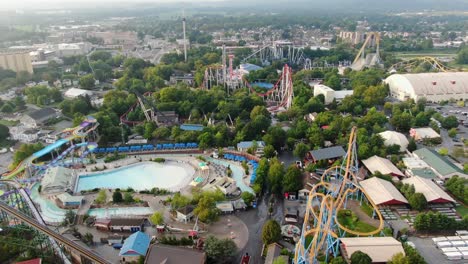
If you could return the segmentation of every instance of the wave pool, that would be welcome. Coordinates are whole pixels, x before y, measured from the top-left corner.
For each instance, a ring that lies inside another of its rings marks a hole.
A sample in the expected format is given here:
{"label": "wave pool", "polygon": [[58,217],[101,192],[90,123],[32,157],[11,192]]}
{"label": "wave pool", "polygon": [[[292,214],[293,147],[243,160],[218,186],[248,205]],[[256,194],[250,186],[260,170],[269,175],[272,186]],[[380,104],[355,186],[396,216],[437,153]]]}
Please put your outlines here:
{"label": "wave pool", "polygon": [[96,188],[125,189],[130,187],[138,191],[148,189],[155,187],[172,191],[177,191],[189,184],[192,179],[195,172],[194,168],[187,163],[174,161],[166,161],[165,163],[145,162],[135,164],[107,171],[93,173],[79,176],[76,191],[88,190]]}

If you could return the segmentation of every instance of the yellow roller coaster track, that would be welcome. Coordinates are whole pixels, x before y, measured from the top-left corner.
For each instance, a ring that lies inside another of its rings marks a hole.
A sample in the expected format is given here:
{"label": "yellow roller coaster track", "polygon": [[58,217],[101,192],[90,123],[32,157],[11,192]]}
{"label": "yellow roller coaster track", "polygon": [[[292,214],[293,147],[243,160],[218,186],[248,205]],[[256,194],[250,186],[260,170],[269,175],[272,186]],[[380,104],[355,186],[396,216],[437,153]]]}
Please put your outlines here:
{"label": "yellow roller coaster track", "polygon": [[403,68],[407,71],[409,72],[416,67],[422,63],[427,63],[431,64],[433,68],[441,72],[453,72],[458,71],[457,69],[449,67],[445,65],[439,60],[437,58],[426,56],[422,57],[419,57],[413,58],[399,62],[391,66],[390,65],[390,69],[395,69],[395,70]]}
{"label": "yellow roller coaster track", "polygon": [[[362,189],[357,181],[357,177],[351,170],[351,166],[354,156],[354,148],[356,137],[356,127],[353,127],[350,137],[348,147],[346,164],[341,185],[338,186],[326,181],[326,177],[338,169],[342,170],[342,166],[335,166],[326,170],[322,176],[321,181],[314,186],[309,193],[304,222],[305,228],[310,224],[311,216],[317,220],[315,226],[308,230],[304,229],[303,237],[313,235],[309,250],[306,246],[301,244],[302,240],[296,245],[295,259],[294,263],[298,263],[299,256],[305,256],[308,250],[309,260],[315,259],[315,255],[318,250],[322,249],[326,241],[327,235],[331,235],[334,238],[340,238],[336,231],[338,230],[332,230],[332,222],[333,220],[337,227],[347,233],[359,236],[370,236],[380,233],[384,226],[383,218],[376,204],[370,199],[368,194]],[[375,230],[368,232],[359,232],[348,228],[342,225],[338,220],[337,215],[337,211],[342,208],[347,196],[360,190],[367,198],[376,213],[379,220],[379,225]],[[320,187],[333,191],[339,191],[337,195],[327,194],[318,192]],[[313,207],[313,201],[318,198],[321,202],[319,212]],[[355,187],[350,189],[345,186],[351,183]],[[322,219],[326,216],[328,219]],[[320,233],[324,235],[319,236]]]}

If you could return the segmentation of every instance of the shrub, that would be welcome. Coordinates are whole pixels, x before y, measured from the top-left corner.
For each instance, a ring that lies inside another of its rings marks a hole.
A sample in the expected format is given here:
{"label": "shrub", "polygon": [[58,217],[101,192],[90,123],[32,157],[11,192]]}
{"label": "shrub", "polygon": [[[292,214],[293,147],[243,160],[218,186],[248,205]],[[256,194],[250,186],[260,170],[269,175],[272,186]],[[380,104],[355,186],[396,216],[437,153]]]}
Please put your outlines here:
{"label": "shrub", "polygon": [[156,158],[152,161],[155,162],[160,163],[164,163],[165,161],[165,159],[163,158]]}

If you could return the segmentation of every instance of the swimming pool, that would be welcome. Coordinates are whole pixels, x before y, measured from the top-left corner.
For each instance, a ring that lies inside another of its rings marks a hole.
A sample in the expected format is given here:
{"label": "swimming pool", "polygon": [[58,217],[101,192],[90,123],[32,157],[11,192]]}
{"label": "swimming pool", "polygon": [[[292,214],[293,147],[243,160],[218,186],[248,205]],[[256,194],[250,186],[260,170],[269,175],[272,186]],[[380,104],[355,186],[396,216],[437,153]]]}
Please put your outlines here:
{"label": "swimming pool", "polygon": [[[62,222],[65,217],[66,212],[67,210],[59,208],[57,205],[50,200],[42,198],[39,194],[38,191],[39,184],[37,182],[31,189],[31,198],[34,202],[35,203],[39,205],[40,213],[44,221],[50,223],[58,223]],[[72,210],[75,211],[76,213],[76,210]]]}
{"label": "swimming pool", "polygon": [[100,172],[84,175],[80,175],[77,183],[76,192],[83,190],[88,190],[96,188],[109,188],[114,189],[118,188],[125,189],[130,187],[138,191],[148,189],[155,187],[172,191],[177,191],[189,184],[195,171],[190,165],[173,161],[168,161],[162,164],[154,162],[143,162],[108,171]]}
{"label": "swimming pool", "polygon": [[236,185],[239,187],[242,192],[249,192],[253,194],[256,194],[250,186],[246,185],[243,179],[244,174],[243,169],[239,166],[235,164],[222,160],[210,158],[207,158],[208,161],[227,167],[229,165],[233,173],[232,174],[233,179],[236,181]]}
{"label": "swimming pool", "polygon": [[153,214],[153,211],[148,207],[122,207],[120,208],[100,208],[92,209],[88,210],[88,214],[91,216],[95,216],[98,218],[109,218],[115,216],[141,215],[144,216]]}

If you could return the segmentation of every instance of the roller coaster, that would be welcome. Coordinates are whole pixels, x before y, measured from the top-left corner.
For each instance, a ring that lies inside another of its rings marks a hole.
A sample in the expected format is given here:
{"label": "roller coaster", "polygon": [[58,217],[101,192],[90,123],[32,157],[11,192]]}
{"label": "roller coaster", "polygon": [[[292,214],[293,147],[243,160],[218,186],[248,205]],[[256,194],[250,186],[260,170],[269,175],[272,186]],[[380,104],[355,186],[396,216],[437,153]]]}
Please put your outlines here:
{"label": "roller coaster", "polygon": [[459,70],[452,68],[451,68],[443,64],[439,59],[432,57],[425,56],[423,57],[417,57],[402,61],[397,63],[393,65],[388,68],[392,71],[400,71],[411,72],[418,66],[422,64],[426,64],[430,66],[433,71],[442,72],[455,72]]}
{"label": "roller coaster", "polygon": [[[356,151],[356,127],[353,127],[350,135],[347,153],[340,166],[334,166],[325,171],[319,183],[315,184],[309,193],[303,227],[301,237],[296,245],[294,264],[315,264],[320,262],[317,259],[320,254],[324,254],[327,261],[330,254],[336,257],[339,253],[340,238],[348,234],[358,236],[371,236],[382,232],[384,225],[383,218],[375,204],[361,187],[357,180],[358,165]],[[357,232],[346,227],[338,221],[338,211],[343,208],[346,209],[348,198],[365,199],[370,203],[379,220],[379,226],[374,230],[370,232]],[[306,242],[306,238],[312,237],[310,243]]]}
{"label": "roller coaster", "polygon": [[[23,172],[28,168],[32,168],[38,170],[44,170],[48,168],[60,165],[65,166],[72,165],[72,163],[65,163],[65,157],[74,151],[81,149],[82,151],[80,158],[82,160],[87,155],[94,150],[98,145],[94,142],[86,142],[83,140],[99,126],[97,120],[90,116],[79,125],[79,126],[63,130],[58,136],[62,138],[29,156],[17,165],[13,170],[2,175],[2,179],[12,179],[19,174]],[[52,161],[46,164],[36,163],[35,161],[59,148],[67,143],[71,144],[66,150],[52,159]],[[81,139],[82,143],[74,144],[72,141],[76,139]]]}

